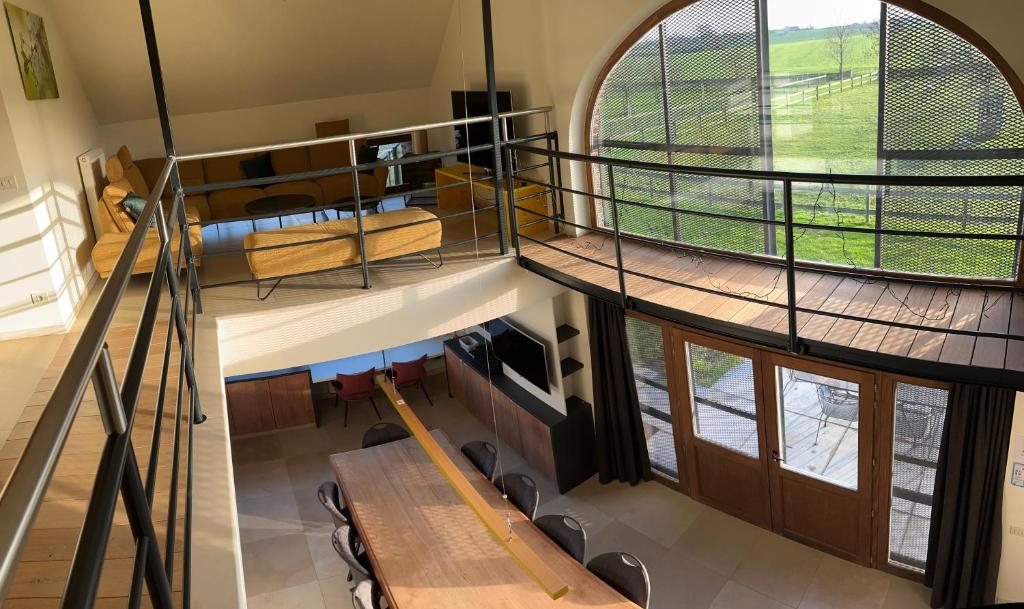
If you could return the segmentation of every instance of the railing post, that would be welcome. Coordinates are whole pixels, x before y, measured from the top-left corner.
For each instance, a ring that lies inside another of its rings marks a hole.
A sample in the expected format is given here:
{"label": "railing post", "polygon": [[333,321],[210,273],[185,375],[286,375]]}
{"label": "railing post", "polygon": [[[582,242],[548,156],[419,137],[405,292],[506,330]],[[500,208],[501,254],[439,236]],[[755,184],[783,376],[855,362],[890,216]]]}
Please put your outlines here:
{"label": "railing post", "polygon": [[494,51],[490,0],[481,0],[482,10],[482,21],[485,67],[492,132],[495,200],[498,204],[496,208],[499,239],[499,250],[501,255],[506,255],[508,248],[508,237],[506,229],[506,207],[507,203],[503,191],[503,172],[501,148],[501,133],[495,74]]}
{"label": "railing post", "polygon": [[[510,171],[506,173],[507,179],[506,187],[508,191],[510,200],[510,233],[512,237],[512,246],[515,250],[517,259],[521,256],[520,248],[518,220],[517,213],[517,199],[515,193],[515,172],[511,170],[511,165],[512,151],[510,147],[506,146],[504,150]],[[496,204],[499,204],[496,200]]]}
{"label": "railing post", "polygon": [[[363,288],[367,289],[371,288],[368,265],[365,253],[365,237],[363,225],[361,202],[361,193],[358,180],[358,171],[353,169],[351,174],[353,186],[354,204],[354,211],[357,228],[357,234],[360,257],[360,265],[363,281]],[[358,164],[356,154],[355,140],[349,140],[349,151],[351,162],[353,167]]]}
{"label": "railing post", "polygon": [[[547,131],[546,143],[548,155],[547,160],[549,184],[549,199],[551,203],[551,216],[559,217],[555,196],[556,191],[555,180],[555,164],[557,160],[554,156],[552,148],[552,139],[550,131]],[[554,224],[554,233],[560,234],[560,224],[556,221]],[[560,189],[556,192],[561,193]]]}
{"label": "railing post", "polygon": [[783,180],[786,255],[787,293],[787,302],[789,337],[789,351],[794,353],[798,352],[795,274],[795,260],[793,226],[792,182],[788,180]]}
{"label": "railing post", "polygon": [[93,385],[101,420],[105,431],[109,435],[117,435],[125,433],[127,427],[127,423],[124,411],[120,404],[119,393],[108,346],[105,342],[104,344],[92,376]]}
{"label": "railing post", "polygon": [[[555,162],[557,184],[558,184],[559,213],[557,214],[562,220],[566,220],[564,201],[564,193],[562,189],[563,185],[561,159],[559,158]],[[554,130],[553,135],[554,150],[560,153],[560,148],[558,132]]]}
{"label": "railing post", "polygon": [[621,237],[615,187],[614,184],[614,167],[609,164],[608,167],[609,191],[612,207],[612,219],[616,261],[622,309],[626,309],[627,299],[623,260],[621,246]]}

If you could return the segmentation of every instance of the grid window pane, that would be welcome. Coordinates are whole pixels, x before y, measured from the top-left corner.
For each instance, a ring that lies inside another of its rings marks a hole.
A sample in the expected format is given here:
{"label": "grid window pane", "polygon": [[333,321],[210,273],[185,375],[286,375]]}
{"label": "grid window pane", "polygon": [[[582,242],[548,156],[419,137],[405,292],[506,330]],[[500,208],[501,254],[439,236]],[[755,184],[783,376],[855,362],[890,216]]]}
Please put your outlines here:
{"label": "grid window pane", "polygon": [[688,342],[687,349],[694,434],[701,439],[756,459],[759,455],[756,403],[753,374],[753,364],[751,359]]}
{"label": "grid window pane", "polygon": [[889,563],[918,571],[923,571],[927,557],[930,522],[936,468],[941,440],[943,434],[948,393],[945,389],[925,387],[897,382],[893,423],[893,455],[889,545]]}
{"label": "grid window pane", "polygon": [[659,326],[634,318],[626,317],[627,335],[649,455],[652,469],[655,473],[678,482],[678,471],[674,430],[672,422],[663,344],[662,331]]}

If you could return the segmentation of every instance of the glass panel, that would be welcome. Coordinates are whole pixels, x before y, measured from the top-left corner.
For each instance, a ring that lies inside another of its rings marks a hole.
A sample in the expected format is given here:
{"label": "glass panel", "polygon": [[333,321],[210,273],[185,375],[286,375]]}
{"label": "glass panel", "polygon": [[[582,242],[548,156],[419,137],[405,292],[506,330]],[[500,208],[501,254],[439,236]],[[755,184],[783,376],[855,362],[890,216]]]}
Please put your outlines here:
{"label": "glass panel", "polygon": [[687,343],[687,349],[694,434],[701,439],[754,458],[759,458],[756,409],[752,359],[747,358],[695,344]]}
{"label": "glass panel", "polygon": [[662,334],[660,326],[627,316],[626,321],[627,337],[635,378],[652,470],[659,475],[678,481],[678,471],[667,381]]}
{"label": "glass panel", "polygon": [[890,512],[889,563],[923,572],[927,556],[930,519],[936,468],[941,439],[943,434],[948,393],[945,389],[924,387],[897,382],[893,423],[892,499]]}
{"label": "glass panel", "polygon": [[856,491],[858,484],[859,384],[783,367],[776,367],[782,467]]}

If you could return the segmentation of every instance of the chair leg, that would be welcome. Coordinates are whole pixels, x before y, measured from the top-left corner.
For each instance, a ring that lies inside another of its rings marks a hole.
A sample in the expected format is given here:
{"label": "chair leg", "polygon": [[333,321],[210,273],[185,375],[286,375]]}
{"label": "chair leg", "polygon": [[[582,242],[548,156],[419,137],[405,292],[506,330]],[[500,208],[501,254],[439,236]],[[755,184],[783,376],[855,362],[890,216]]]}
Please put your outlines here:
{"label": "chair leg", "polygon": [[374,399],[372,395],[369,398],[369,399],[374,410],[379,420],[382,420],[382,417],[377,407]]}
{"label": "chair leg", "polygon": [[283,279],[284,278],[279,278],[267,293],[261,296],[260,293],[260,283],[258,279],[256,283],[257,291],[257,296],[260,301],[265,301],[273,292]]}
{"label": "chair leg", "polygon": [[815,438],[814,445],[817,445],[821,429],[823,425],[823,420],[819,417]]}
{"label": "chair leg", "polygon": [[345,403],[344,422],[342,426],[347,427],[349,408],[349,401],[345,399]]}
{"label": "chair leg", "polygon": [[421,380],[420,385],[420,386],[430,405],[433,406],[433,402],[428,393],[424,383]]}

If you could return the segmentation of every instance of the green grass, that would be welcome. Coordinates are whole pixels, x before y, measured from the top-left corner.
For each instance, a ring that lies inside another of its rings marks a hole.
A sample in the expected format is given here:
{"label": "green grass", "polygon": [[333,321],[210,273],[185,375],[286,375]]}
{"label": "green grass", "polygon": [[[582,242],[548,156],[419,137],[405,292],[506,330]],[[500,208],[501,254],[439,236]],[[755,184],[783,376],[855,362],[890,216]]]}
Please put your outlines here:
{"label": "green grass", "polygon": [[[796,74],[820,74],[837,72],[839,68],[837,60],[831,55],[827,36],[814,39],[775,43],[774,40],[770,46],[770,67],[773,75]],[[873,70],[878,68],[877,53],[869,36],[865,34],[859,34],[850,38],[844,58],[844,71],[852,69],[857,73]]]}

